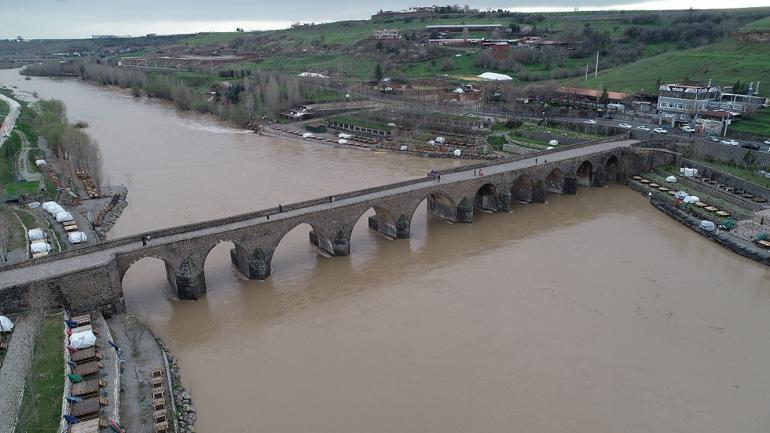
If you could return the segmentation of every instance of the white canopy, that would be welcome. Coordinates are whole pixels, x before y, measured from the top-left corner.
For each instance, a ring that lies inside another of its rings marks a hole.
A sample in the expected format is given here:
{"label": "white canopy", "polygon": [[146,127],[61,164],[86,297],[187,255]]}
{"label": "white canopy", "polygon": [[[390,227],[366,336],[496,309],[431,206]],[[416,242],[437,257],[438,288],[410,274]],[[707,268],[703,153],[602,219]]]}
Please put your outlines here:
{"label": "white canopy", "polygon": [[706,231],[710,232],[715,230],[715,225],[713,222],[706,220],[702,220],[699,225],[700,228]]}
{"label": "white canopy", "polygon": [[486,72],[479,75],[477,76],[480,78],[485,80],[498,81],[503,81],[512,80],[513,78],[507,75],[503,74],[496,73],[490,72]]}
{"label": "white canopy", "polygon": [[460,157],[462,153],[460,149],[455,149],[453,153],[454,156],[459,157]]}
{"label": "white canopy", "polygon": [[698,197],[696,196],[691,196],[693,195],[686,197],[682,200],[686,203],[694,204],[700,201]]}
{"label": "white canopy", "polygon": [[435,138],[434,142],[438,144],[443,144],[445,142],[445,138],[441,136],[439,136]]}
{"label": "white canopy", "polygon": [[666,178],[666,182],[672,183],[676,183],[677,182],[677,178],[674,176],[669,176]]}
{"label": "white canopy", "polygon": [[87,236],[84,232],[80,231],[75,231],[68,234],[68,238],[70,243],[72,244],[76,244],[80,243],[88,241],[87,240]]}
{"label": "white canopy", "polygon": [[328,78],[328,77],[324,75],[319,73],[309,72],[304,72],[297,75],[300,77],[320,78]]}
{"label": "white canopy", "polygon": [[39,159],[35,161],[36,166],[40,167],[47,164],[47,162],[45,160]]}
{"label": "white canopy", "polygon": [[344,139],[339,139],[338,142],[338,144],[348,144],[348,140]]}
{"label": "white canopy", "polygon": [[28,230],[27,235],[29,241],[33,241],[46,239],[45,238],[45,233],[42,229],[36,228]]}
{"label": "white canopy", "polygon": [[684,191],[677,191],[675,197],[681,200],[682,200],[688,197],[690,195]]}
{"label": "white canopy", "polygon": [[90,347],[94,345],[96,341],[96,337],[92,331],[88,329],[88,331],[79,332],[71,335],[69,338],[70,342],[69,346],[78,349],[84,349]]}
{"label": "white canopy", "polygon": [[338,137],[344,139],[348,139],[352,137],[352,135],[350,134],[344,133],[340,133],[339,132]]}
{"label": "white canopy", "polygon": [[559,141],[554,139],[550,140],[549,141],[549,145],[554,146],[558,145],[559,143]]}
{"label": "white canopy", "polygon": [[47,202],[44,202],[42,205],[43,209],[49,213],[49,214],[54,215],[59,212],[63,211],[63,209],[58,203],[51,201]]}
{"label": "white canopy", "polygon": [[30,250],[32,254],[47,253],[51,251],[51,245],[45,242],[38,242],[30,244]]}
{"label": "white canopy", "polygon": [[62,222],[71,221],[74,219],[72,215],[68,212],[64,211],[63,211],[56,213],[55,217],[58,222]]}
{"label": "white canopy", "polygon": [[12,330],[14,326],[13,322],[8,318],[5,316],[0,316],[0,332],[8,332]]}

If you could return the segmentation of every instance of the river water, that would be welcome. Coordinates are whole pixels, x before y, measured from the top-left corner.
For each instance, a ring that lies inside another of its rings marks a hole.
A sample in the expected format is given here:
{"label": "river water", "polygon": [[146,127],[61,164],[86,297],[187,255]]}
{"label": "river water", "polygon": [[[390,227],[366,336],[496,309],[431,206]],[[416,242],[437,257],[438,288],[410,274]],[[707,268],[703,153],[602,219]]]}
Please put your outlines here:
{"label": "river water", "polygon": [[[515,205],[512,214],[477,214],[474,224],[448,225],[426,215],[424,203],[414,217],[411,240],[390,241],[370,232],[363,217],[354,231],[350,257],[325,258],[307,244],[307,226],[297,227],[280,243],[273,262],[274,274],[265,282],[246,281],[229,265],[228,242],[215,247],[205,264],[209,294],[198,302],[177,302],[167,289],[162,263],[146,258],[132,267],[123,281],[128,307],[172,346],[199,412],[198,432],[237,432],[531,432],[757,432],[770,430],[770,338],[770,271],[718,247],[650,207],[643,197],[617,184],[605,188],[580,189],[577,196],[548,195],[548,204]],[[87,120],[90,132],[102,145],[106,170],[113,182],[129,184],[129,205],[112,236],[212,218],[422,175],[428,170],[455,163],[298,143],[229,129],[204,116],[177,113],[168,105],[73,81],[19,80],[14,71],[0,71],[0,82],[65,101],[71,120]]]}

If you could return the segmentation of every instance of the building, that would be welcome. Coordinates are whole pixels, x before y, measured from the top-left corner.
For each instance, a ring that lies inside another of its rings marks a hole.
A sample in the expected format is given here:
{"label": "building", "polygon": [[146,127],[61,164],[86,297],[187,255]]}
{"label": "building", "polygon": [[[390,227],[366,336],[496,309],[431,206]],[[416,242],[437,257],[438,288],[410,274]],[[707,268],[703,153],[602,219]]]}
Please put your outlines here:
{"label": "building", "polygon": [[752,95],[747,95],[731,93],[720,93],[718,98],[710,104],[709,108],[713,110],[721,110],[742,113],[751,112],[766,107],[768,104],[768,100],[764,97]]}
{"label": "building", "polygon": [[710,104],[714,103],[719,97],[720,93],[719,87],[709,85],[705,86],[673,84],[664,84],[659,87],[658,110],[661,116],[661,122],[670,124],[675,127],[681,125],[691,123],[696,118],[698,113],[709,110]]}
{"label": "building", "polygon": [[400,34],[399,30],[395,29],[378,29],[373,32],[374,39],[400,39]]}
{"label": "building", "polygon": [[[561,87],[555,90],[555,95],[551,101],[555,103],[586,108],[593,108],[595,109],[604,108],[599,101],[603,92],[602,90],[585,88],[565,87]],[[625,93],[607,91],[608,101],[608,105],[613,105],[613,111],[625,111],[625,106],[621,103],[629,96]],[[618,108],[623,105],[623,109]]]}

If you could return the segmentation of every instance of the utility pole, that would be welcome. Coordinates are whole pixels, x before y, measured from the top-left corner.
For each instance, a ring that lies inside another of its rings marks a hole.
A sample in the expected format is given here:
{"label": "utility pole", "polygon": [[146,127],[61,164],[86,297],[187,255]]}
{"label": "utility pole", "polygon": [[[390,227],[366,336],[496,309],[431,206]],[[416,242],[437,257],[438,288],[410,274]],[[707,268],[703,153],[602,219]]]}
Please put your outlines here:
{"label": "utility pole", "polygon": [[596,55],[595,72],[595,76],[593,77],[597,78],[598,74],[599,55],[599,51],[597,51]]}
{"label": "utility pole", "polygon": [[585,76],[585,81],[589,80],[588,79],[589,63],[586,63]]}

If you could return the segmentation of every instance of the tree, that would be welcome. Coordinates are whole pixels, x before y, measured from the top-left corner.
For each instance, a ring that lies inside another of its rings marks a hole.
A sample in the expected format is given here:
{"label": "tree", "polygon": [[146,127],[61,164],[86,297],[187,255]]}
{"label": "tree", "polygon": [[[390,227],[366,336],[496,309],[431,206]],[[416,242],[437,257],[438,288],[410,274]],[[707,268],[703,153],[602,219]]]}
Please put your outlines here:
{"label": "tree", "polygon": [[383,76],[383,72],[381,64],[377,63],[374,69],[374,80],[378,82],[382,80]]}
{"label": "tree", "polygon": [[609,98],[608,93],[606,86],[605,86],[599,99],[599,103],[606,106],[609,102]]}

